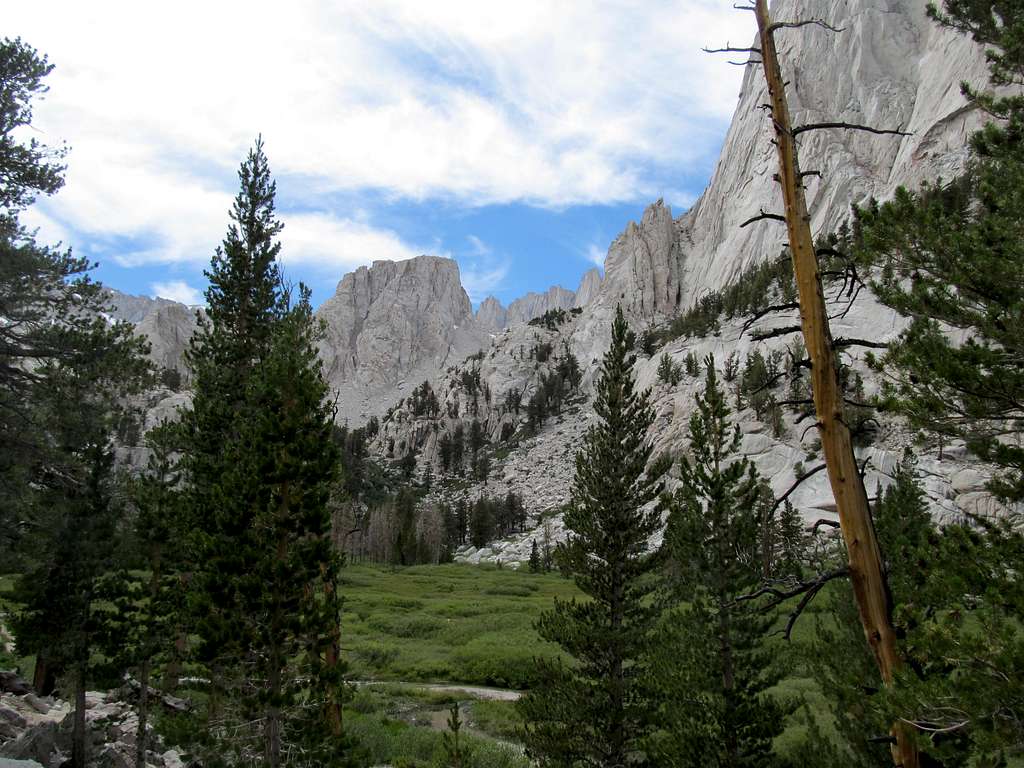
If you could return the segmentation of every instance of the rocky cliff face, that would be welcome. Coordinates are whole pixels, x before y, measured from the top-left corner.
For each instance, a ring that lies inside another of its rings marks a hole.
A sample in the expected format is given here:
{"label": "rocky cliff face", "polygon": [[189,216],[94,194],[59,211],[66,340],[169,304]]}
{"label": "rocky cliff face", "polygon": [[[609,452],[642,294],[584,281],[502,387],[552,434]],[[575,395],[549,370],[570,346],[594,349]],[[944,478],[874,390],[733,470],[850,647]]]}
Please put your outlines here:
{"label": "rocky cliff face", "polygon": [[489,345],[489,337],[474,322],[470,301],[460,282],[457,264],[452,260],[427,255],[401,262],[376,261],[371,268],[362,267],[342,279],[335,294],[317,310],[317,316],[326,322],[326,336],[320,346],[326,378],[338,394],[339,418],[360,423],[370,416],[381,412],[398,397],[425,379],[436,378],[445,367]]}
{"label": "rocky cliff face", "polygon": [[150,358],[159,367],[177,370],[187,381],[188,371],[183,358],[189,340],[197,327],[196,310],[168,299],[128,295],[115,290],[108,290],[112,310],[109,315],[116,320],[122,320],[134,323],[139,333],[147,338],[151,345]]}
{"label": "rocky cliff face", "polygon": [[[925,17],[925,0],[781,0],[772,5],[777,19],[822,18],[844,31],[835,34],[814,26],[777,33],[794,125],[837,120],[912,133],[908,137],[881,136],[855,131],[829,130],[804,133],[800,143],[802,169],[822,174],[807,179],[807,199],[815,233],[829,232],[849,216],[849,204],[890,196],[897,186],[955,174],[965,163],[965,138],[982,123],[982,116],[968,106],[959,89],[959,82],[987,83],[987,69],[981,48],[964,36],[940,28]],[[703,291],[727,284],[751,264],[779,254],[785,231],[778,223],[762,222],[740,229],[740,224],[761,210],[780,211],[780,193],[773,179],[777,164],[770,138],[769,118],[757,107],[768,99],[760,67],[747,67],[737,110],[709,188],[679,223],[685,262],[681,304],[689,307]]]}
{"label": "rocky cliff face", "polygon": [[[983,84],[988,78],[982,50],[966,38],[938,28],[924,16],[925,0],[778,0],[773,11],[777,19],[821,18],[845,30],[837,35],[816,27],[781,32],[778,36],[795,124],[838,121],[909,131],[905,138],[839,130],[809,132],[801,138],[801,167],[822,175],[808,178],[807,193],[814,231],[827,234],[849,217],[849,204],[890,196],[897,186],[955,174],[964,166],[966,138],[982,121],[958,93],[961,79]],[[750,66],[714,177],[693,208],[678,218],[660,200],[652,205],[610,245],[603,272],[585,275],[574,302],[583,312],[562,329],[559,342],[575,352],[584,368],[584,395],[607,345],[613,308],[621,303],[636,330],[665,322],[707,293],[731,283],[751,265],[779,255],[786,235],[781,225],[765,221],[741,229],[740,224],[761,210],[777,212],[781,204],[770,126],[758,105],[767,101],[760,69]],[[537,512],[557,506],[568,498],[573,454],[581,441],[589,407],[563,415],[512,450],[499,446],[492,480],[534,498]],[[746,408],[735,415],[744,432],[743,449],[779,494],[792,483],[799,465],[816,459],[815,435],[790,414],[770,428]],[[994,512],[998,506],[983,489],[985,473],[960,445],[944,452],[916,449],[933,510],[940,515]],[[658,451],[686,452],[686,426],[700,381],[689,377],[675,388],[657,380],[660,352],[638,362],[638,384],[652,388],[658,416],[649,436]],[[663,350],[680,366],[688,355],[715,354],[720,366],[733,353],[742,361],[755,346],[737,318],[706,339],[679,339]],[[888,484],[910,436],[899,423],[883,424],[874,442],[859,449],[871,492]],[[903,321],[865,295],[835,328],[836,334],[885,341],[899,332]],[[790,497],[808,520],[831,514],[835,505],[823,473]],[[478,551],[461,551],[461,560],[524,560],[536,530]],[[503,356],[495,356],[487,377],[496,384],[504,378]],[[408,428],[398,420],[390,425],[390,438],[400,443]],[[782,336],[761,348],[781,350],[791,339]],[[796,317],[780,317],[767,322],[792,326]],[[854,358],[849,364],[869,378],[864,366]],[[524,417],[511,420],[518,434]],[[537,382],[524,382],[528,392]]]}
{"label": "rocky cliff face", "polygon": [[602,276],[600,270],[596,268],[593,268],[584,273],[579,286],[576,291],[575,296],[574,306],[579,307],[586,307],[593,302],[600,291]]}
{"label": "rocky cliff face", "polygon": [[[772,5],[777,19],[821,18],[844,31],[835,34],[815,26],[781,31],[777,36],[795,125],[834,120],[911,132],[902,138],[839,129],[804,133],[800,145],[802,170],[821,172],[807,179],[807,198],[815,233],[828,233],[849,217],[850,204],[890,196],[898,185],[917,185],[923,180],[954,175],[964,166],[966,137],[981,124],[982,116],[968,106],[959,90],[960,81],[988,82],[983,50],[966,37],[940,28],[925,17],[926,0],[779,0]],[[590,357],[607,342],[606,326],[616,303],[620,302],[636,326],[647,326],[693,305],[703,294],[732,282],[750,265],[779,255],[785,238],[784,226],[771,221],[739,226],[760,211],[780,212],[781,196],[773,177],[777,167],[768,119],[758,106],[768,100],[760,67],[747,67],[737,108],[711,183],[692,208],[673,222],[671,211],[659,201],[646,210],[639,224],[631,222],[609,249],[599,292],[586,303],[593,322],[586,324],[577,342],[583,356]]]}

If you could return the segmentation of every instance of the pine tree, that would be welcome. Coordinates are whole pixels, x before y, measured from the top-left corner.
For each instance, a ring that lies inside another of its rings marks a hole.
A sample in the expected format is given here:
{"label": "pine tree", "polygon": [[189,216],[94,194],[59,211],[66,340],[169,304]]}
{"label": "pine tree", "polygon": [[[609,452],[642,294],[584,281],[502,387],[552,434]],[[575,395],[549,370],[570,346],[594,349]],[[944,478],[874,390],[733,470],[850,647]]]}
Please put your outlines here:
{"label": "pine tree", "polygon": [[537,541],[534,537],[531,544],[531,550],[529,558],[529,571],[532,573],[539,573],[542,568],[540,553],[538,547]]}
{"label": "pine tree", "polygon": [[766,640],[773,618],[737,601],[738,596],[754,591],[765,575],[764,539],[769,534],[765,511],[772,503],[751,462],[739,453],[740,431],[731,421],[724,391],[719,386],[713,358],[708,357],[704,393],[697,396],[697,408],[688,425],[692,457],[680,459],[681,484],[671,503],[664,544],[671,563],[669,588],[678,606],[664,622],[664,636],[653,677],[661,692],[662,733],[652,741],[651,751],[673,766],[764,766],[773,765],[772,740],[782,732],[784,710],[763,693],[781,678],[773,668]]}
{"label": "pine tree", "polygon": [[477,548],[483,547],[494,538],[496,526],[494,505],[485,497],[481,497],[473,504],[471,520],[469,524],[470,530],[470,539],[473,546]]}
{"label": "pine tree", "polygon": [[949,523],[940,527],[932,518],[923,488],[917,479],[914,460],[907,457],[897,471],[894,483],[881,495],[873,511],[880,541],[889,553],[888,564],[895,605],[895,622],[908,647],[908,667],[913,671],[904,675],[898,688],[878,691],[874,685],[871,659],[864,649],[856,615],[845,607],[850,587],[843,582],[832,596],[828,622],[819,622],[817,652],[810,657],[812,671],[829,701],[849,766],[877,766],[887,750],[867,738],[897,717],[917,726],[920,737],[928,740],[927,752],[937,765],[997,766],[1024,741],[1021,671],[1024,667],[1024,649],[1016,626],[1024,606],[1024,598],[1016,572],[1024,550],[1024,537],[1008,523]]}
{"label": "pine tree", "polygon": [[75,363],[77,353],[91,347],[92,330],[99,313],[106,309],[102,285],[89,279],[90,261],[74,256],[68,248],[42,246],[20,218],[39,195],[54,195],[63,185],[65,147],[45,147],[30,131],[33,102],[48,90],[44,81],[54,67],[46,58],[20,39],[0,39],[0,315],[0,454],[0,559],[9,567],[18,567],[18,545],[23,536],[40,525],[38,499],[32,490],[38,483],[39,470],[60,461],[50,453],[49,426],[41,420],[46,412],[32,406],[33,392],[49,385],[44,378]]}
{"label": "pine tree", "polygon": [[[260,739],[266,765],[279,766],[291,705],[304,701],[300,711],[317,713],[310,722],[292,722],[298,740],[307,726],[320,736],[313,740],[330,754],[343,751],[340,698],[341,674],[337,581],[338,558],[331,544],[328,498],[340,459],[333,435],[333,417],[316,349],[320,331],[312,316],[308,291],[301,285],[297,302],[282,285],[276,261],[281,224],[274,218],[275,187],[259,139],[239,172],[241,190],[235,201],[227,236],[213,259],[207,295],[208,314],[187,353],[195,378],[193,406],[182,418],[193,541],[193,607],[197,617],[201,659],[212,669],[215,687],[208,714],[215,719],[230,716],[226,704],[240,705],[243,717],[262,723]],[[297,661],[316,684],[305,690],[295,684],[291,666]],[[247,746],[219,744],[218,751]]]}
{"label": "pine tree", "polygon": [[39,424],[46,424],[46,467],[33,478],[40,528],[33,544],[33,565],[18,582],[17,591],[23,610],[13,623],[20,650],[37,654],[35,681],[39,692],[49,693],[58,674],[65,669],[71,673],[75,704],[72,764],[75,768],[86,766],[85,691],[103,636],[108,632],[110,616],[97,608],[101,580],[117,561],[117,531],[124,518],[121,476],[115,471],[114,440],[127,421],[138,417],[125,405],[151,383],[151,370],[144,356],[147,346],[127,324],[110,325],[97,317],[88,329],[76,332],[75,354],[63,360],[45,362],[29,399]]}
{"label": "pine tree", "polygon": [[571,502],[564,516],[569,538],[559,549],[558,557],[571,571],[578,587],[589,598],[586,602],[556,600],[553,610],[544,613],[536,625],[542,638],[559,644],[574,660],[572,667],[553,661],[538,661],[539,682],[520,702],[528,752],[543,765],[610,767],[643,764],[642,742],[648,733],[653,706],[641,686],[658,611],[652,603],[653,575],[661,564],[660,554],[647,552],[650,537],[660,528],[660,510],[655,505],[663,486],[645,471],[653,449],[646,442],[646,431],[654,419],[647,392],[637,393],[632,376],[635,340],[619,307],[613,324],[611,345],[603,360],[594,406],[600,421],[588,431],[582,450],[577,455]]}
{"label": "pine tree", "polygon": [[[1024,206],[1024,97],[979,92],[965,85],[965,94],[994,118],[971,138],[972,156],[966,173],[954,182],[925,184],[919,191],[898,190],[891,202],[857,210],[856,244],[861,258],[882,271],[873,286],[880,300],[912,321],[880,363],[895,382],[888,388],[887,404],[909,417],[912,424],[945,438],[962,437],[976,453],[1007,470],[992,480],[992,489],[1010,500],[1024,500],[1024,448],[1019,447],[1024,425],[1024,312],[1024,221],[1019,214]],[[1024,21],[1015,3],[948,0],[943,14],[933,4],[930,14],[944,24],[971,34],[976,41],[991,46],[988,55],[993,85],[1019,84],[1024,70]],[[945,331],[956,328],[966,339],[954,343]]]}
{"label": "pine tree", "polygon": [[176,446],[174,425],[164,422],[146,435],[146,443],[150,452],[145,470],[131,480],[127,491],[135,511],[126,544],[134,557],[122,557],[119,569],[105,581],[109,592],[105,599],[114,606],[113,617],[116,622],[110,633],[110,648],[104,649],[120,669],[135,671],[139,688],[137,711],[138,723],[135,736],[136,768],[145,768],[149,739],[149,694],[157,664],[161,659],[167,662],[164,687],[174,684],[180,662],[177,645],[183,633],[182,623],[186,616],[182,584],[181,561],[174,556],[175,544],[185,539],[187,531],[183,530],[182,499],[179,467],[174,455]]}

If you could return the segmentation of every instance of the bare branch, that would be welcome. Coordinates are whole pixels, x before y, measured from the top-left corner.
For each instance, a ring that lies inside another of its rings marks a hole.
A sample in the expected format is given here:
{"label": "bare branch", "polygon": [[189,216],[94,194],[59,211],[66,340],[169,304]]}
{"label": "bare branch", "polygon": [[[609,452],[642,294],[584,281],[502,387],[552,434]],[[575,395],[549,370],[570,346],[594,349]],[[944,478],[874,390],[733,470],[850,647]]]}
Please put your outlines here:
{"label": "bare branch", "polygon": [[703,52],[711,54],[716,53],[730,52],[753,53],[760,55],[761,51],[759,48],[750,47],[748,48],[742,48],[732,47],[727,43],[725,47],[716,49],[702,48]]}
{"label": "bare branch", "polygon": [[822,463],[813,468],[802,473],[785,493],[777,499],[767,517],[771,518],[775,512],[789,497],[799,486],[809,478],[826,468],[826,464]]}
{"label": "bare branch", "polygon": [[750,593],[735,597],[733,603],[747,602],[770,595],[771,600],[763,606],[764,610],[776,607],[786,600],[812,591],[817,592],[830,581],[848,576],[850,571],[846,565],[835,570],[817,576],[809,581],[799,582],[791,582],[788,587],[782,587],[769,583]]}
{"label": "bare branch", "polygon": [[820,517],[809,529],[811,534],[816,534],[819,527],[830,527],[837,529],[841,527],[839,522]]}
{"label": "bare branch", "polygon": [[776,312],[782,312],[800,308],[798,302],[791,302],[782,304],[771,305],[760,310],[750,317],[745,321],[741,331],[741,335],[749,330],[753,324],[767,315]]}
{"label": "bare branch", "polygon": [[802,330],[801,326],[797,325],[787,326],[767,331],[751,334],[751,339],[754,341],[763,341],[768,339],[786,335],[794,332],[798,332]]}
{"label": "bare branch", "polygon": [[740,229],[758,221],[765,220],[770,220],[785,223],[786,221],[785,217],[781,215],[767,213],[762,209],[757,216],[751,218],[740,224]]}
{"label": "bare branch", "polygon": [[767,33],[771,34],[780,29],[794,29],[812,25],[821,27],[829,31],[837,33],[844,31],[843,28],[838,28],[831,25],[821,19],[810,19],[794,22],[774,22],[767,27]]}
{"label": "bare branch", "polygon": [[833,345],[834,349],[840,349],[848,347],[864,347],[868,348],[885,349],[889,347],[888,343],[880,342],[876,342],[864,339],[854,338],[837,337],[834,341]]}
{"label": "bare branch", "polygon": [[735,66],[739,66],[760,65],[764,62],[760,60],[749,60],[745,62],[741,62],[729,60],[727,63]]}
{"label": "bare branch", "polygon": [[867,132],[880,135],[886,135],[909,136],[914,135],[899,129],[879,129],[869,126],[862,125],[843,122],[824,122],[820,123],[814,123],[798,126],[792,129],[791,134],[794,138],[802,133],[814,130],[833,129],[854,130]]}

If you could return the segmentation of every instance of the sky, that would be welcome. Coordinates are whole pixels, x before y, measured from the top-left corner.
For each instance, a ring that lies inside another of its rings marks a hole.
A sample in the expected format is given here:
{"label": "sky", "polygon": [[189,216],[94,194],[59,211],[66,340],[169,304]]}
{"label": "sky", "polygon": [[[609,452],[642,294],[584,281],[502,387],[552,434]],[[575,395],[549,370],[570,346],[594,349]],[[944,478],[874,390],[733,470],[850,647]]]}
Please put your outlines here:
{"label": "sky", "polygon": [[257,136],[262,135],[276,187],[286,279],[311,286],[315,305],[332,295],[343,274],[379,259],[404,259],[426,253],[455,258],[474,306],[489,294],[505,302],[556,283],[575,290],[584,271],[601,264],[612,240],[653,201],[662,197],[676,215],[688,209],[709,181],[738,97],[742,70],[700,50],[754,39],[753,17],[724,0],[604,2],[395,0],[143,2],[52,0],[4,7],[4,35],[30,43],[55,65],[27,136],[70,148],[65,187],[24,214],[44,243],[62,242],[99,263],[95,277],[124,292],[201,303],[209,259],[224,236],[240,164]]}

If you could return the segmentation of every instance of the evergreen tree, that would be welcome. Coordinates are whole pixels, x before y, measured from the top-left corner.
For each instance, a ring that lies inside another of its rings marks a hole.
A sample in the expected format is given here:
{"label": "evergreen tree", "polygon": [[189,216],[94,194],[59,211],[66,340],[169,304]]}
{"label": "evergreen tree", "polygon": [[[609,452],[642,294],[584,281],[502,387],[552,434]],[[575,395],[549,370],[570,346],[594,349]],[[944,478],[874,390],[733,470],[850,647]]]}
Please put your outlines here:
{"label": "evergreen tree", "polygon": [[[881,301],[912,320],[880,364],[895,381],[888,387],[886,404],[908,416],[912,424],[944,437],[963,437],[978,454],[1006,469],[991,483],[994,490],[1010,500],[1024,500],[1024,448],[1019,447],[1024,421],[1024,311],[1024,219],[1019,215],[1024,205],[1024,97],[981,93],[965,85],[965,93],[995,119],[971,138],[972,158],[966,173],[951,183],[926,184],[916,192],[898,189],[893,200],[882,205],[875,203],[857,211],[857,248],[862,259],[881,269],[873,287]],[[971,34],[975,40],[991,47],[988,56],[993,85],[1019,84],[1024,73],[1024,20],[1016,3],[948,0],[944,13],[933,5],[930,13],[944,24]],[[950,328],[963,332],[964,343],[954,342],[945,331]]]}
{"label": "evergreen tree", "polygon": [[[302,699],[301,711],[318,715],[307,723],[292,722],[298,740],[305,725],[320,735],[315,741],[329,754],[343,749],[340,707],[341,665],[335,583],[339,562],[331,543],[328,498],[339,460],[332,427],[333,416],[316,351],[320,330],[313,320],[308,291],[302,286],[296,303],[281,283],[276,260],[281,225],[274,217],[275,189],[260,139],[238,172],[241,188],[233,207],[227,236],[213,258],[206,298],[209,311],[187,353],[195,379],[192,408],[182,413],[182,435],[186,452],[187,499],[192,526],[193,610],[198,618],[199,654],[212,672],[214,687],[208,715],[216,723],[231,715],[226,705],[240,705],[242,717],[261,724],[260,740],[266,765],[280,765],[289,708]],[[297,660],[317,686],[300,689],[291,668]],[[249,749],[246,744],[220,742],[216,752]]]}
{"label": "evergreen tree", "polygon": [[27,131],[32,119],[32,102],[48,90],[43,81],[54,68],[45,57],[20,39],[0,39],[0,314],[4,318],[0,326],[0,560],[12,568],[18,565],[17,545],[23,534],[40,526],[38,497],[34,492],[40,471],[50,473],[61,461],[50,452],[49,428],[42,418],[50,411],[32,406],[35,390],[57,384],[44,379],[76,364],[79,352],[95,347],[92,333],[98,316],[106,308],[102,286],[89,278],[90,261],[73,256],[70,250],[37,244],[33,231],[22,224],[20,217],[39,195],[54,195],[63,185],[65,147],[49,148]]}
{"label": "evergreen tree", "polygon": [[769,524],[765,512],[773,502],[750,461],[739,453],[740,431],[731,421],[724,391],[719,386],[713,358],[708,357],[704,393],[697,396],[697,409],[688,424],[692,458],[681,458],[681,486],[672,499],[664,544],[671,562],[669,588],[678,606],[664,622],[665,637],[652,675],[661,692],[662,730],[651,743],[651,751],[670,765],[712,767],[773,766],[772,740],[782,732],[784,710],[763,693],[782,677],[773,668],[766,640],[773,618],[736,599],[755,590],[765,575],[764,541]]}
{"label": "evergreen tree", "polygon": [[151,383],[151,370],[143,355],[148,345],[133,334],[130,324],[109,325],[100,317],[86,329],[76,333],[75,354],[64,359],[45,362],[29,399],[39,424],[46,424],[45,444],[47,465],[33,480],[39,532],[32,542],[32,566],[18,582],[17,591],[23,610],[13,623],[20,651],[37,655],[35,682],[40,693],[51,692],[56,676],[64,669],[71,673],[75,705],[72,764],[76,768],[86,766],[85,690],[111,616],[97,606],[101,579],[116,564],[118,528],[124,518],[121,478],[115,470],[114,439],[127,420],[138,418],[125,403]]}
{"label": "evergreen tree", "polygon": [[582,450],[577,454],[572,499],[564,518],[570,537],[559,549],[560,560],[570,569],[580,590],[589,598],[586,602],[556,600],[553,610],[544,613],[536,625],[542,638],[557,643],[574,659],[573,665],[538,660],[538,683],[520,702],[528,753],[544,765],[609,767],[644,764],[643,742],[649,730],[653,706],[642,686],[658,611],[652,603],[653,574],[661,564],[660,554],[647,552],[649,539],[660,527],[660,510],[655,505],[663,485],[645,470],[652,451],[645,434],[654,417],[646,392],[637,393],[632,376],[635,341],[619,306],[613,325],[611,345],[604,358],[594,406],[600,421],[589,429]]}
{"label": "evergreen tree", "polygon": [[877,690],[872,660],[864,648],[858,618],[849,606],[849,585],[844,581],[832,595],[828,620],[819,622],[817,650],[810,657],[811,668],[830,703],[848,766],[874,766],[884,761],[887,749],[868,739],[898,717],[915,726],[935,766],[998,766],[1024,743],[1022,720],[1024,649],[1017,625],[1024,601],[1016,570],[1024,551],[1024,536],[1006,523],[950,523],[941,527],[933,520],[912,460],[906,459],[897,472],[894,484],[882,494],[873,510],[880,542],[885,548],[895,605],[894,621],[908,648],[907,669],[896,688]]}
{"label": "evergreen tree", "polygon": [[529,571],[532,573],[539,573],[542,568],[542,564],[537,542],[534,537],[531,544],[531,550],[529,558]]}
{"label": "evergreen tree", "polygon": [[477,548],[483,547],[495,537],[495,513],[494,506],[490,500],[485,497],[481,497],[473,504],[472,516],[470,523],[470,539],[473,546]]}
{"label": "evergreen tree", "polygon": [[[139,685],[135,768],[145,768],[149,739],[149,693],[157,662],[162,659],[168,663],[163,682],[165,689],[174,684],[180,667],[177,642],[181,636],[185,609],[183,597],[181,563],[173,554],[173,546],[184,539],[180,474],[175,456],[174,426],[165,421],[146,435],[146,442],[150,452],[145,470],[131,480],[128,492],[135,511],[127,543],[135,557],[121,559],[121,569],[106,581],[110,593],[107,599],[115,608],[108,653],[120,669],[133,669]],[[145,571],[134,570],[141,565]]]}

